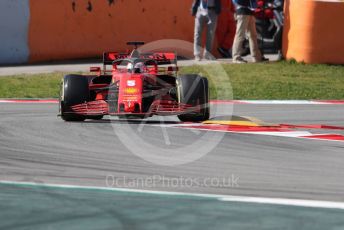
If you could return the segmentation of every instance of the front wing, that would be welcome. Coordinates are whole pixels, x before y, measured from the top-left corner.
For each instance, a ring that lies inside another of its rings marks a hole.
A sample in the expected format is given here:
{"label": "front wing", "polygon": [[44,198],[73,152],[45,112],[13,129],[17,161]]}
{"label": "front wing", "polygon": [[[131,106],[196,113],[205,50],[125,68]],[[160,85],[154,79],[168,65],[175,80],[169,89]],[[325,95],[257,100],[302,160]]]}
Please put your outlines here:
{"label": "front wing", "polygon": [[64,114],[74,114],[87,116],[106,115],[139,115],[137,116],[143,115],[147,117],[154,115],[178,115],[192,112],[201,110],[199,106],[193,106],[172,101],[166,100],[155,100],[150,107],[147,113],[139,113],[133,112],[127,113],[123,112],[111,113],[109,111],[109,105],[107,101],[103,100],[95,100],[97,101],[86,102],[81,104],[75,105],[65,109]]}

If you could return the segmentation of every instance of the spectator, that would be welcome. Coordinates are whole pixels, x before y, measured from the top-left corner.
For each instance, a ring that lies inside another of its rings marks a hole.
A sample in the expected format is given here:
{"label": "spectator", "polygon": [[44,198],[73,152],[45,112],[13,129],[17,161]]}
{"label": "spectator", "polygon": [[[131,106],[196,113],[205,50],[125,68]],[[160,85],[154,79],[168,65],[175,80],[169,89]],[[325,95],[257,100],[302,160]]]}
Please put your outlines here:
{"label": "spectator", "polygon": [[218,17],[218,22],[216,30],[216,34],[218,45],[218,50],[221,55],[225,58],[231,58],[232,56],[232,47],[234,39],[236,28],[236,23],[234,19],[234,15],[235,9],[234,5],[231,0],[222,0],[221,5],[222,9],[220,14]]}
{"label": "spectator", "polygon": [[194,52],[195,60],[200,61],[201,59],[201,48],[202,32],[205,26],[206,28],[206,41],[205,48],[203,54],[203,58],[209,60],[213,59],[211,53],[213,42],[215,32],[217,23],[217,17],[221,10],[221,4],[220,0],[194,0],[192,7],[192,15],[195,16],[194,42]]}
{"label": "spectator", "polygon": [[236,19],[237,23],[236,32],[234,40],[233,49],[232,56],[233,54],[233,63],[244,63],[248,62],[244,60],[241,55],[243,47],[243,43],[246,37],[246,32],[249,39],[249,43],[251,55],[254,62],[260,62],[268,59],[263,58],[258,46],[257,38],[256,23],[254,15],[254,12],[257,5],[256,0],[233,0],[236,10]]}

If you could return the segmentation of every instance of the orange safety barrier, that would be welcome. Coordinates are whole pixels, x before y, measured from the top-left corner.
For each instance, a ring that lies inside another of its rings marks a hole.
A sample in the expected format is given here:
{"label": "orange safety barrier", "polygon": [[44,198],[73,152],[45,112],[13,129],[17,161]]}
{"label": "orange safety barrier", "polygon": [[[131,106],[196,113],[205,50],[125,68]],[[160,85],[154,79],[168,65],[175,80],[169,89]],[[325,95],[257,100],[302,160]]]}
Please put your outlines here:
{"label": "orange safety barrier", "polygon": [[286,0],[284,12],[285,14],[285,25],[283,37],[283,55],[288,59],[294,59],[299,62],[312,63],[344,64],[344,32],[342,23],[344,22],[344,1],[294,0]]}
{"label": "orange safety barrier", "polygon": [[30,0],[30,17],[29,34],[30,62],[64,59],[95,57],[100,56],[103,51],[125,51],[127,41],[135,40],[148,42],[163,39],[179,39],[193,42],[194,18],[191,16],[190,11],[192,0],[176,0],[172,1],[150,0],[57,0],[53,1],[41,0]]}

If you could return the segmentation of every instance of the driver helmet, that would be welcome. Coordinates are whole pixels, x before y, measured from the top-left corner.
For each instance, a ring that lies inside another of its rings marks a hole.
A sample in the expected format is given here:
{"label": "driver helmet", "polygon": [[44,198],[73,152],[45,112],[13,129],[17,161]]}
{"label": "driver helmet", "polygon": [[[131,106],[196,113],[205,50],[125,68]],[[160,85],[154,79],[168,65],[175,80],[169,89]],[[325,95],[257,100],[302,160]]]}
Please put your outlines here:
{"label": "driver helmet", "polygon": [[133,68],[133,64],[132,63],[128,63],[127,66],[128,67],[126,67],[128,72],[132,72]]}
{"label": "driver helmet", "polygon": [[139,62],[135,64],[134,67],[134,72],[137,73],[144,73],[146,69],[146,67],[144,63],[143,62]]}

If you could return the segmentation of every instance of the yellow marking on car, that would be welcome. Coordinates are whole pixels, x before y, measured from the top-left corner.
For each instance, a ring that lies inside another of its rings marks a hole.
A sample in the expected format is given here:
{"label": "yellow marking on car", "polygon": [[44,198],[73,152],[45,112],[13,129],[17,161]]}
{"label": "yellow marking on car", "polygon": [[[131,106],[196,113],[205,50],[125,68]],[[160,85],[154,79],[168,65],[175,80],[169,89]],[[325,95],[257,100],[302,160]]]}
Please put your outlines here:
{"label": "yellow marking on car", "polygon": [[126,94],[134,94],[139,93],[139,90],[136,88],[125,88],[124,91]]}

